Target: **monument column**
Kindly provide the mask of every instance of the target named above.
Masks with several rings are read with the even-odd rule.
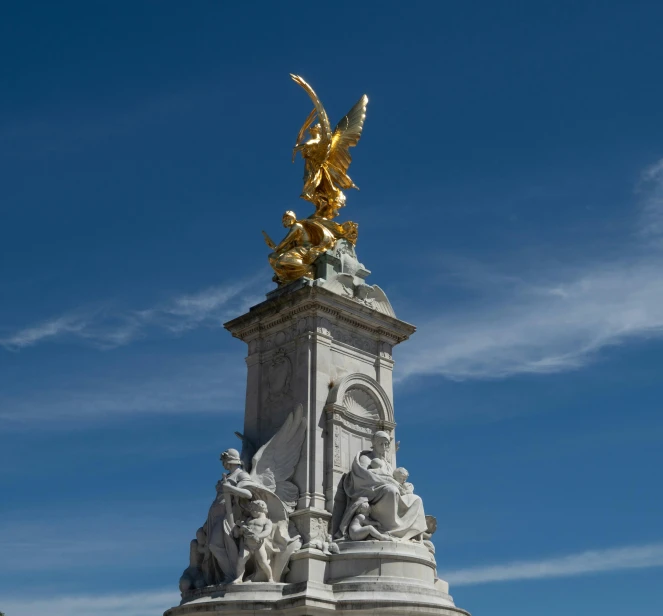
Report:
[[[374,382],[381,386],[383,400],[376,404],[366,384],[356,384],[349,392],[344,388],[336,406],[340,407],[344,399],[352,404],[351,415],[364,424],[364,438],[355,435],[353,443],[369,446],[369,436],[378,428],[394,428],[391,348],[410,337],[414,327],[367,305],[329,290],[321,283],[302,279],[272,293],[265,302],[254,307],[247,313],[225,324],[229,332],[249,345],[244,435],[256,450],[272,438],[296,404],[302,404],[309,427],[309,434],[294,476],[301,490],[294,518],[307,543],[310,539],[310,515],[328,519],[332,512],[335,490],[341,474],[349,469],[349,438],[341,445],[343,413],[337,409],[335,420],[334,404],[329,405],[330,391],[338,398],[338,385],[350,375],[367,377],[366,383]]]

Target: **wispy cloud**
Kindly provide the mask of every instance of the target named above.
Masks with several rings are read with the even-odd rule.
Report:
[[[49,515],[44,517],[36,508],[20,509],[17,502],[8,502],[0,534],[0,572],[4,577],[28,571],[59,572],[83,568],[100,570],[121,567],[126,571],[143,567],[143,556],[148,553],[161,562],[176,561],[181,557],[185,560],[182,547],[187,545],[191,527],[195,528],[198,523],[195,511],[188,511],[185,505],[167,500],[133,501],[117,503],[111,497],[88,503],[67,503],[49,502]],[[133,513],[129,516],[125,515],[128,507]]]
[[[546,287],[523,284],[508,297],[484,304],[463,314],[442,315],[421,324],[420,333],[403,351],[400,361],[401,378],[416,374],[439,374],[452,379],[471,379],[502,378],[518,374],[547,374],[580,368],[593,361],[601,350],[630,340],[660,337],[663,333],[663,258],[648,261],[629,263],[622,262],[590,268],[573,279]]]
[[[454,586],[471,585],[486,583],[577,576],[586,574],[663,566],[663,544],[654,544],[646,546],[635,546],[587,552],[547,560],[514,562],[486,567],[480,567],[440,573],[440,577]],[[173,588],[134,593],[100,594],[53,596],[37,599],[13,598],[3,600],[0,608],[12,616],[31,616],[42,613],[52,616],[109,616],[121,613],[127,616],[153,616],[179,603],[179,595]]]
[[[519,275],[504,275],[499,277],[508,284],[484,285],[480,302],[434,316],[422,315],[419,334],[404,348],[400,357],[399,376],[403,378],[418,374],[438,374],[454,380],[502,378],[520,374],[547,374],[577,369],[595,360],[603,349],[639,339],[660,338],[663,334],[663,249],[648,241],[645,245],[625,246],[622,257],[599,262],[593,261],[564,272],[558,267],[554,272],[541,271],[538,279],[526,279]],[[659,233],[663,235],[663,160],[644,171],[641,187],[642,205],[638,228],[651,239]]]
[[[503,378],[521,374],[549,374],[581,368],[596,360],[606,349],[632,341],[663,337],[663,225],[663,159],[643,171],[638,187],[640,209],[623,247],[611,258],[601,261],[593,260],[565,270],[560,267],[528,275],[520,271],[489,273],[475,266],[461,268],[465,284],[481,291],[480,302],[458,305],[455,309],[433,315],[424,313],[418,318],[420,333],[399,352],[398,378],[427,374],[458,380]],[[49,340],[77,338],[104,350],[125,345],[146,335],[152,327],[176,335],[199,327],[214,326],[260,300],[254,280],[210,288],[195,294],[181,295],[146,309],[118,312],[107,308],[90,311],[77,310],[0,337],[0,345],[11,350],[19,350]]]
[[[498,582],[576,576],[603,572],[656,567],[663,567],[663,543],[590,551],[542,560],[530,561],[519,561],[483,567],[476,567],[441,573],[441,578],[456,586]]]
[[[156,590],[147,592],[90,595],[51,596],[39,599],[23,598],[3,599],[0,608],[10,616],[34,616],[38,614],[47,614],[51,616],[115,616],[119,614],[126,616],[154,616],[162,613],[170,607],[178,605],[180,601],[179,593],[173,590]]]
[[[186,549],[192,532],[200,522],[198,514],[179,499],[171,501],[152,498],[146,501],[122,501],[119,508],[116,501],[93,500],[86,503],[67,503],[49,502],[49,515],[43,516],[43,509],[18,509],[6,514],[0,532],[0,609],[9,616],[47,614],[51,616],[98,616],[124,614],[139,616],[161,614],[168,608],[178,604],[177,576],[187,563]],[[167,589],[135,592],[113,588],[114,594],[103,591],[104,582],[120,574],[138,580],[145,568],[146,556],[157,567],[162,566],[164,575],[174,576]],[[89,593],[72,595],[63,591],[53,596],[29,593],[29,580],[36,576],[45,583],[44,591],[62,584],[64,588],[75,589],[94,582],[94,594]]]
[[[0,345],[8,350],[16,351],[51,340],[76,338],[81,339],[101,349],[111,349],[126,345],[145,335],[149,328],[158,328],[176,335],[202,326],[219,326],[223,320],[246,309],[261,299],[257,290],[257,277],[230,284],[212,287],[196,293],[179,295],[147,309],[119,311],[106,307],[90,309],[79,308],[66,314],[51,318],[0,337]]]
[[[642,209],[642,213],[640,221],[640,232],[645,238],[652,239],[656,241],[663,239],[663,158],[656,163],[647,168],[642,174],[638,188],[638,192],[643,196]]]
[[[10,349],[18,349],[34,345],[43,340],[67,334],[80,334],[87,326],[89,321],[86,317],[70,314],[54,318],[35,325],[24,328],[5,338],[0,339],[0,344]]]
[[[179,414],[239,411],[243,405],[243,390],[228,385],[244,378],[245,368],[236,357],[222,354],[182,355],[176,362],[163,362],[151,367],[151,373],[144,366],[134,374],[117,374],[106,380],[100,378],[72,380],[62,386],[45,387],[16,396],[0,395],[0,420],[4,421],[4,429],[25,427],[38,428],[64,427],[67,422],[85,422],[136,414]],[[149,364],[150,358],[138,358],[138,364]],[[134,363],[126,367],[129,372],[134,373]]]

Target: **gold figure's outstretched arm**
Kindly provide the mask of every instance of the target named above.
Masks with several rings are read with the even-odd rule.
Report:
[[[297,152],[302,149],[302,148],[305,143],[304,139],[306,131],[312,123],[316,115],[317,111],[314,107],[299,131],[297,139],[295,145],[293,149],[292,162],[294,163]]]
[[[348,149],[357,145],[361,136],[366,115],[366,110],[369,98],[364,94],[347,114],[339,121],[334,130],[330,151],[327,161],[330,174],[335,182],[343,189],[358,188],[346,174],[352,159]]]
[[[275,243],[263,229],[262,233],[266,243],[271,249],[275,249],[276,248],[276,244]]]
[[[332,134],[330,122],[327,114],[320,100],[310,85],[304,79],[297,75],[291,74],[291,78],[306,91],[313,103],[321,126],[321,132],[319,148],[317,158],[322,162],[326,160],[330,151],[332,140]],[[300,136],[306,129],[307,125],[300,131]]]

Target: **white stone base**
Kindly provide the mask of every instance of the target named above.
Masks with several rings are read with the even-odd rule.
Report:
[[[196,614],[240,614],[253,616],[254,612],[269,611],[282,616],[356,615],[373,616],[388,614],[395,616],[415,615],[428,616],[469,616],[467,612],[455,606],[446,582],[435,578],[435,562],[425,546],[413,543],[362,541],[360,542],[339,542],[340,554],[326,555],[317,550],[305,550],[295,554],[291,560],[287,583],[249,583],[213,586],[184,593],[181,605],[168,610],[164,616],[182,616]]]
[[[375,616],[386,614],[397,616],[413,615],[428,616],[469,616],[468,612],[454,606],[448,594],[409,583],[377,579],[372,582],[368,581],[342,584],[342,589],[332,585],[309,582],[292,584],[252,583],[237,585],[209,587],[198,592],[196,598],[184,599],[181,605],[166,611],[164,616],[181,616],[199,614],[253,615],[257,612],[269,611],[280,616],[327,616],[331,614],[342,616]]]
[[[331,556],[325,581],[332,584],[370,580],[378,577],[404,581],[434,588],[436,564],[431,552],[422,544],[411,542],[369,541],[338,541],[340,554]]]

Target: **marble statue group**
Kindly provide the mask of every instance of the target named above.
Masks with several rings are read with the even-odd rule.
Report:
[[[279,582],[286,572],[289,557],[303,546],[301,538],[288,521],[299,493],[295,484],[289,481],[299,457],[306,432],[306,424],[300,404],[276,435],[251,458],[251,472],[246,472],[240,451],[229,449],[220,454],[225,472],[216,487],[216,495],[204,524],[198,530],[190,548],[190,564],[180,577],[181,592],[212,585],[262,581]],[[350,470],[344,477],[336,497],[333,541],[317,546],[321,551],[338,553],[336,542],[369,540],[425,542],[432,549],[430,541],[432,518],[425,516],[422,499],[415,494],[407,470],[401,467],[394,469],[388,459],[392,438],[385,431],[376,431],[372,438],[372,449],[358,452]]]
[[[411,483],[406,481],[409,475],[405,468],[393,469],[388,458],[392,438],[384,431],[377,431],[372,438],[372,450],[357,453],[350,472],[345,475],[341,489],[337,492],[336,503],[341,505],[337,510],[343,512],[335,532],[335,537],[354,539],[405,540],[420,539],[428,529],[421,498],[413,493],[414,489]]]
[[[301,404],[289,416],[277,434],[251,457],[249,470],[236,449],[228,449],[221,454],[221,462],[226,471],[216,485],[216,496],[209,510],[207,519],[191,543],[191,561],[180,580],[180,589],[184,591],[216,584],[239,583],[246,581],[280,581],[290,555],[302,546],[299,535],[290,536],[288,513],[293,510],[299,490],[290,480],[299,459],[306,432],[306,424]],[[250,445],[244,440],[244,460],[250,453]]]

